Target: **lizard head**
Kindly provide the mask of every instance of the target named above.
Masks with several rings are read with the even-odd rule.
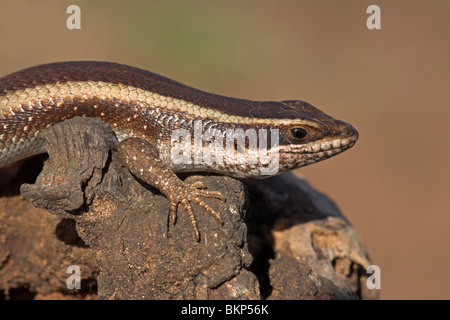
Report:
[[[254,120],[253,127],[260,129],[267,129],[267,150],[266,154],[270,154],[270,161],[258,161],[257,165],[253,167],[251,175],[247,167],[246,177],[262,178],[287,171],[318,162],[338,154],[352,147],[358,139],[358,133],[350,124],[333,118],[308,103],[298,100],[289,100],[278,102],[261,102],[252,109],[252,115]],[[258,153],[258,157],[262,159],[261,149],[249,149],[246,153],[250,155]],[[239,169],[234,175],[239,176]]]
[[[338,154],[348,149],[354,145],[358,138],[358,132],[349,124],[343,121],[335,119],[306,102],[298,100],[279,101],[278,110],[279,119],[277,127],[279,131],[279,144],[278,148],[279,158],[279,166],[280,172],[290,170],[317,162],[328,158]]]

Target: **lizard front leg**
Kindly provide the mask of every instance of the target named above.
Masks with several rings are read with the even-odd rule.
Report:
[[[144,139],[136,138],[130,138],[121,142],[118,147],[118,153],[123,163],[127,166],[131,173],[146,183],[158,189],[167,197],[170,202],[170,221],[175,224],[178,207],[181,202],[188,214],[194,229],[195,236],[197,243],[200,239],[200,235],[195,217],[190,203],[195,203],[204,209],[215,218],[223,225],[223,221],[218,213],[200,199],[200,197],[210,197],[225,200],[224,196],[216,191],[210,191],[204,190],[205,186],[200,182],[196,182],[192,184],[188,184],[183,181],[159,158],[158,153],[155,147]]]

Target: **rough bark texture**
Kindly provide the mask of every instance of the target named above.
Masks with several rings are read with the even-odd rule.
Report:
[[[76,298],[131,299],[375,299],[378,295],[377,291],[364,289],[367,278],[364,271],[370,263],[366,252],[357,235],[330,200],[316,191],[304,181],[287,174],[263,180],[243,182],[224,176],[187,176],[186,182],[202,181],[211,190],[220,191],[228,200],[224,203],[215,199],[204,199],[206,203],[218,211],[225,223],[222,228],[213,217],[193,205],[201,234],[201,242],[195,242],[191,222],[183,209],[179,210],[176,225],[168,224],[168,200],[156,190],[135,179],[120,162],[115,152],[117,140],[108,126],[95,119],[75,118],[46,130],[43,136],[47,143],[48,159],[39,175],[41,157],[25,162],[19,171],[17,166],[0,170],[0,298],[69,299]],[[69,290],[65,282],[70,275],[66,271],[71,264],[81,268],[81,290]]]

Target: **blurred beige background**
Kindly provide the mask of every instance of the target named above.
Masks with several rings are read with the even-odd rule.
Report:
[[[334,200],[356,228],[368,248],[373,262],[381,267],[381,299],[450,299],[449,207],[450,173],[449,167],[450,145],[449,131],[450,103],[450,1],[443,0],[417,1],[310,0],[304,1],[66,1],[1,1],[0,8],[0,76],[37,64],[66,60],[104,60],[130,64],[162,74],[189,85],[215,93],[258,100],[302,99],[309,102],[335,117],[352,123],[360,131],[360,140],[354,148],[338,156],[300,171],[311,183]],[[375,3],[381,7],[381,30],[367,30],[366,25],[366,7]],[[72,3],[81,7],[81,30],[67,30],[66,25],[66,9]]]

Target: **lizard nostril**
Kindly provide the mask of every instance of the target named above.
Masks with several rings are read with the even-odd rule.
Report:
[[[353,140],[353,137],[356,141],[358,139],[359,135],[357,130],[350,125],[346,125],[348,126],[343,130],[342,135],[349,138]]]
[[[354,127],[347,123],[342,121],[338,121],[338,126],[340,130],[342,136],[349,137],[356,136],[356,137],[358,136],[358,132],[357,131]]]
[[[351,136],[352,135],[354,130],[351,130],[353,129],[348,127],[343,130],[343,134],[347,136]]]

